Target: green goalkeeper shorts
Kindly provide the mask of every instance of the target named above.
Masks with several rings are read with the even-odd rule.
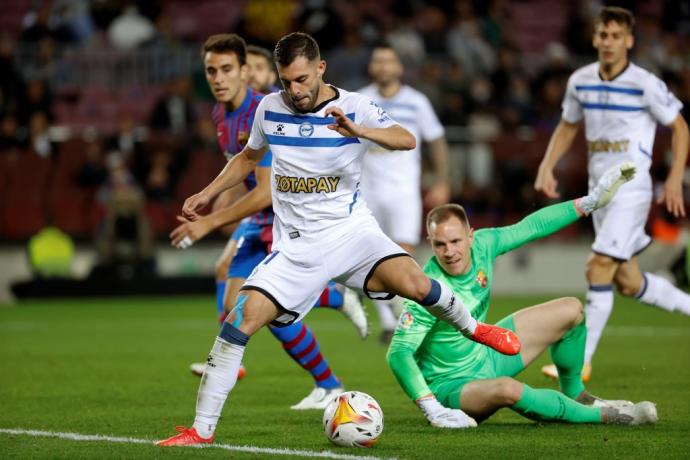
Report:
[[[492,349],[488,349],[487,358],[483,366],[477,371],[468,374],[459,378],[454,379],[441,385],[434,393],[437,399],[443,406],[458,409],[460,408],[460,396],[464,385],[472,381],[490,379],[507,376],[512,377],[516,375],[524,369],[521,354],[510,356],[504,355]],[[513,315],[509,315],[495,324],[515,332],[515,327]]]

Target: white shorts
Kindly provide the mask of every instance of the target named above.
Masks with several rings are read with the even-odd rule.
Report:
[[[593,252],[610,257],[619,261],[626,261],[644,250],[651,242],[651,237],[644,231],[651,204],[651,194],[646,191],[633,191],[635,192],[622,194],[618,193],[609,205],[592,213],[594,228],[596,237],[592,247]]]
[[[395,193],[378,190],[363,188],[363,192],[367,205],[376,219],[384,233],[397,243],[402,243],[414,246],[418,245],[420,241],[422,221],[422,203],[419,190],[401,190]]]
[[[323,232],[317,236],[300,236],[293,239],[283,239],[273,246],[273,250],[252,272],[241,289],[259,291],[271,300],[282,313],[272,324],[278,326],[285,326],[302,319],[311,309],[327,284],[331,279],[363,292],[371,298],[393,298],[389,293],[370,293],[366,288],[369,279],[378,265],[386,259],[409,255],[383,233],[372,216],[367,216],[335,231]]]

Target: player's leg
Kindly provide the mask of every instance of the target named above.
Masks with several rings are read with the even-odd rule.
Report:
[[[520,310],[512,315],[515,331],[521,341],[522,347],[520,353],[523,367],[528,366],[548,348],[554,363],[557,368],[562,392],[573,399],[577,398],[585,389],[581,379],[581,370],[583,365],[586,331],[582,304],[577,298],[571,297],[557,299],[531,307]],[[504,325],[502,320],[498,325]]]
[[[642,273],[638,264],[637,258],[633,257],[619,266],[614,278],[614,282],[619,292],[623,295],[633,297],[646,304],[671,312],[678,312],[690,316],[690,296],[664,278],[649,272]]]
[[[371,293],[387,293],[413,300],[428,309],[430,313],[452,325],[464,335],[473,340],[498,350],[503,353],[513,355],[519,353],[520,341],[513,332],[491,325],[477,322],[471,315],[469,311],[455,295],[451,289],[443,283],[427,277],[418,265],[408,254],[400,252],[394,254],[393,249],[387,249],[386,244],[392,244],[394,249],[398,247],[381,233],[379,237],[374,235],[367,241],[374,244],[379,251],[381,246],[389,251],[389,255],[381,257],[371,251],[378,259],[372,266],[363,283],[365,293],[371,297],[377,297]]]
[[[248,291],[241,294],[238,298],[237,307],[243,310],[242,319],[238,328],[226,321],[224,322],[207,359],[207,365],[202,378],[198,392],[195,421],[192,428],[183,430],[179,434],[158,443],[165,446],[178,445],[188,445],[214,442],[214,434],[225,400],[237,381],[237,375],[249,338],[259,329],[279,316],[279,310],[272,300],[259,291]]]
[[[215,267],[216,295],[216,302],[217,312],[219,317],[224,316],[223,301],[225,295],[226,279],[228,269],[236,251],[237,241],[240,238],[243,227],[242,223],[228,225],[221,228],[223,233],[231,236],[222,253],[216,262]],[[220,193],[218,197],[214,200],[212,207],[212,212],[226,207],[230,205],[246,192],[246,187],[242,184]]]
[[[637,425],[647,423],[655,423],[657,419],[656,409],[653,403],[645,402],[630,406],[616,408],[587,406],[576,401],[557,391],[549,389],[535,389],[508,376],[495,379],[471,381],[463,386],[459,398],[460,408],[477,421],[484,420],[500,408],[507,407],[532,420],[550,422]]]
[[[322,355],[318,341],[310,328],[300,320],[290,325],[282,327],[269,327],[272,334],[281,342],[286,353],[306,371],[310,373],[314,381],[315,387],[308,395],[290,408],[295,410],[322,409],[327,405],[331,398],[342,392],[344,389],[340,380],[331,369],[326,359]]]
[[[388,344],[392,338],[393,332],[397,325],[398,318],[402,311],[402,303],[398,297],[391,299],[371,299],[377,310],[381,325],[381,335],[379,339],[379,342],[384,345]],[[413,246],[408,244],[397,242],[397,243],[406,253],[413,254],[414,250]]]
[[[589,364],[596,349],[604,328],[612,311],[614,299],[613,279],[620,262],[612,257],[592,252],[587,260],[586,275],[589,287],[586,295],[585,312],[587,335],[585,353],[585,363]]]
[[[237,238],[235,238],[235,233],[233,233],[233,237],[230,238],[226,244],[222,253],[216,262],[215,267],[216,293],[216,308],[219,321],[221,324],[226,313],[224,307],[224,299],[226,294],[227,282],[227,275],[228,269],[237,249]]]
[[[326,359],[321,355],[319,344],[309,327],[300,322],[280,328],[270,327],[272,334],[281,342],[286,353],[314,378],[317,387],[326,390],[334,390],[342,387],[340,382],[330,368]],[[268,254],[265,242],[261,240],[262,228],[255,226],[247,229],[239,245],[237,255],[230,268],[228,275],[229,286],[226,301],[226,307],[232,308],[240,289],[257,265],[261,263]],[[231,315],[230,320],[235,327],[239,327],[241,319],[241,308],[236,308]],[[302,406],[308,406],[314,403],[312,398]],[[299,407],[301,408],[310,409],[315,407]]]
[[[591,360],[613,307],[614,298],[613,281],[619,262],[611,257],[592,252],[588,258],[586,268],[586,276],[589,286],[586,296],[585,311],[586,334],[584,360],[582,367],[581,377],[585,383],[589,380],[591,372]],[[556,364],[552,364],[542,367],[542,373],[551,378],[556,379],[560,378]]]
[[[315,303],[314,308],[330,308],[340,312],[352,322],[356,329],[360,338],[364,339],[369,335],[369,326],[367,316],[362,303],[357,293],[343,285],[330,280]]]

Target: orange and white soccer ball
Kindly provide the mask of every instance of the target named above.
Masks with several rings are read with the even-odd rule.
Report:
[[[325,433],[329,440],[335,444],[342,446],[371,447],[377,442],[383,430],[384,422],[383,413],[377,401],[366,393],[355,391],[347,391],[335,397],[325,409],[323,417],[323,425]]]

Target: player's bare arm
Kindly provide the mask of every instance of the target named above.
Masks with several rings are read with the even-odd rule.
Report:
[[[259,167],[254,171],[257,183],[256,187],[244,195],[230,206],[216,211],[208,215],[200,217],[195,221],[191,221],[183,216],[176,217],[182,224],[173,230],[170,234],[171,243],[173,247],[185,248],[202,238],[212,231],[225,225],[233,223],[252,215],[270,206],[272,200],[271,196],[270,181],[271,167]]]
[[[326,116],[333,116],[335,120],[334,124],[328,125],[329,129],[333,130],[346,137],[356,137],[370,140],[376,143],[382,147],[389,150],[410,150],[416,147],[416,140],[412,134],[400,125],[396,125],[386,128],[370,128],[359,125],[355,123],[346,116],[340,108],[336,107],[330,107],[325,112]]]
[[[445,136],[442,136],[429,143],[430,156],[433,164],[435,181],[427,193],[424,199],[426,206],[432,208],[449,202],[451,193],[449,180],[448,145]]]
[[[680,114],[670,125],[672,132],[672,142],[673,162],[662,193],[658,199],[658,203],[665,204],[667,211],[677,217],[686,217],[683,195],[683,179],[687,160],[690,135],[689,137],[688,125]]]
[[[579,124],[568,122],[562,119],[553,134],[551,138],[544,157],[540,165],[534,186],[535,190],[543,192],[548,198],[559,198],[560,194],[557,190],[558,183],[553,174],[553,170],[560,159],[569,149],[579,129]]]
[[[223,191],[238,184],[254,171],[268,149],[264,148],[257,150],[245,147],[241,152],[233,157],[214,180],[200,192],[186,199],[182,209],[182,216],[190,220],[195,221],[200,217],[198,211],[208,205],[211,200]]]

